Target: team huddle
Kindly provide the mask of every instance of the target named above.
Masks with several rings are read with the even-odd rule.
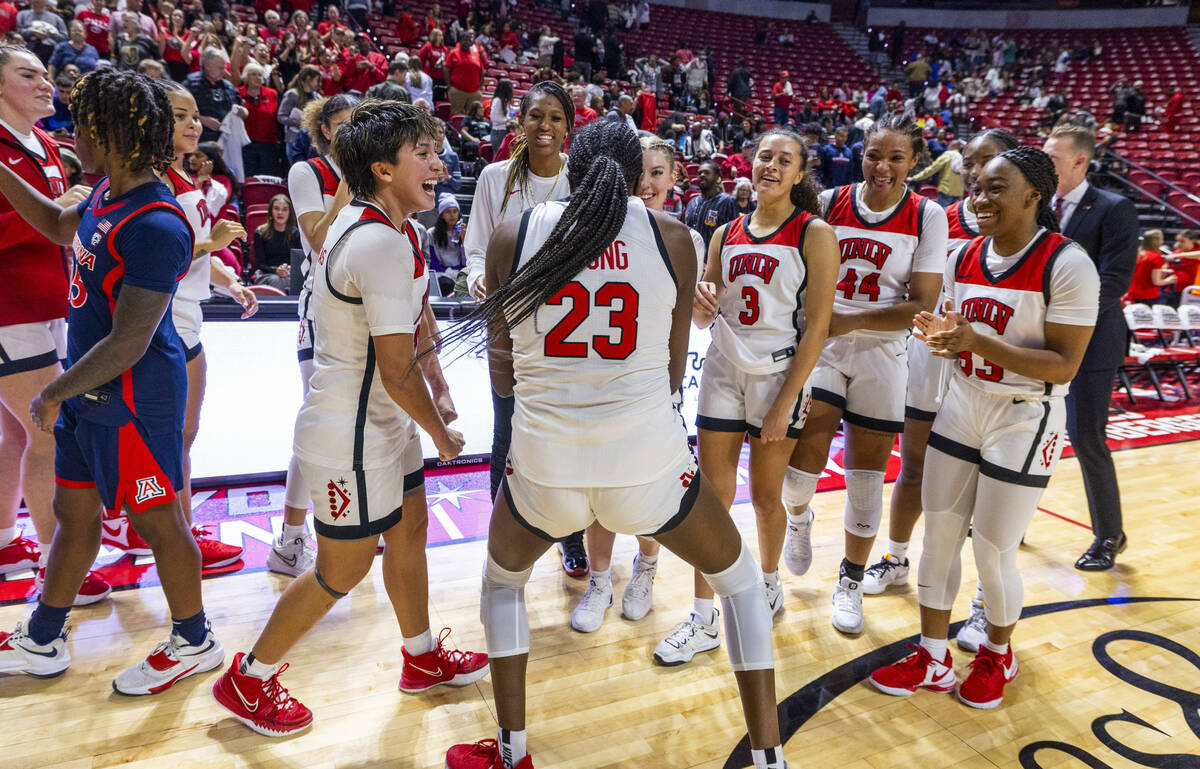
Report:
[[[432,118],[399,102],[329,99],[320,111],[317,159],[294,167],[290,176],[308,258],[298,348],[306,394],[295,428],[285,524],[296,527],[312,504],[317,550],[281,597],[253,647],[238,653],[212,687],[217,702],[257,733],[284,737],[310,727],[314,714],[280,684],[286,652],[370,571],[382,537],[384,582],[403,636],[400,690],[413,695],[441,684],[464,686],[490,673],[499,729],[496,738],[448,748],[447,769],[533,769],[527,742],[525,675],[531,642],[524,593],[535,562],[552,546],[587,531],[593,579],[571,623],[582,632],[598,629],[613,598],[608,570],[614,534],[636,535],[640,546],[622,609],[631,620],[646,616],[660,544],[695,567],[695,602],[689,615],[652,652],[659,665],[681,665],[724,642],[739,687],[755,769],[785,768],[776,706],[772,620],[785,604],[779,562],[799,576],[812,567],[813,498],[837,431],[845,440],[845,550],[832,587],[832,625],[853,636],[865,628],[863,597],[908,580],[908,542],[923,511],[926,531],[918,571],[921,639],[912,656],[871,673],[870,682],[883,693],[951,692],[972,708],[995,708],[1019,669],[1009,641],[1023,605],[1016,551],[1064,447],[1064,393],[1084,354],[1098,314],[1099,277],[1089,254],[1061,234],[1051,205],[1061,169],[1091,155],[1093,138],[1081,128],[1057,128],[1043,152],[995,129],[976,135],[962,151],[966,199],[945,210],[906,185],[924,142],[911,118],[884,116],[865,133],[862,183],[816,192],[805,139],[785,126],[762,133],[752,156],[757,209],[715,230],[709,244],[661,209],[675,173],[673,147],[608,119],[575,130],[572,100],[559,85],[539,82],[520,101],[521,136],[510,159],[485,169],[466,238],[474,313],[439,336],[427,300],[429,275],[409,217],[432,208],[441,166]],[[70,99],[84,168],[106,178],[73,205],[60,205],[4,169],[0,192],[33,228],[74,251],[66,369],[32,404],[36,422],[55,433],[58,524],[40,601],[28,620],[0,637],[0,671],[55,677],[71,664],[63,627],[98,550],[102,510],[126,516],[156,557],[174,624],[169,639],[112,684],[123,694],[153,694],[224,663],[225,653],[203,612],[198,552],[188,530],[185,430],[192,359],[199,349],[199,302],[212,283],[228,286],[250,314],[254,302],[210,259],[214,228],[188,215],[193,190],[179,165],[197,124],[192,97],[136,75],[104,71],[84,76]],[[418,428],[430,436],[445,461],[464,446],[437,353],[443,344],[477,344],[486,339],[496,419],[491,519],[479,607],[488,653],[452,650],[429,626],[425,496]],[[948,647],[950,616],[961,580],[960,552],[970,528],[979,584],[957,646],[976,655],[960,684]],[[679,408],[691,324],[712,330],[699,393],[696,455]],[[746,441],[758,561],[730,516]],[[883,513],[884,470],[899,434],[903,468],[893,495],[887,551],[870,562]]]

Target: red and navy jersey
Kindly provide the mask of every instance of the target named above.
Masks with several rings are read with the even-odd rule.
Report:
[[[81,219],[72,247],[74,257],[69,294],[68,339],[68,368],[75,363],[113,331],[113,312],[124,285],[173,295],[191,260],[194,237],[185,216],[167,187],[157,180],[139,186],[116,198],[108,198],[109,180],[104,178],[77,210]],[[118,427],[136,418],[148,432],[182,427],[187,381],[183,348],[169,313],[165,311],[142,358],[114,380],[72,399],[79,418]]]

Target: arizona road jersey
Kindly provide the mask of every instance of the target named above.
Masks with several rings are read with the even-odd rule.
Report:
[[[330,155],[293,164],[288,175],[288,189],[297,219],[307,212],[325,212],[331,205],[341,178],[340,170]],[[299,318],[312,320],[311,299],[314,284],[311,265],[313,255],[311,245],[301,228],[300,236],[304,257],[302,268],[304,279],[297,303]]]
[[[175,198],[187,219],[197,241],[207,239],[211,232],[215,217],[209,212],[207,202],[203,193],[189,177],[180,174],[172,168],[168,168],[166,173],[175,189]],[[199,302],[211,297],[211,257],[208,253],[192,257],[187,273],[180,282],[176,294],[176,300]]]
[[[312,313],[319,332],[314,340],[315,366],[310,389],[296,419],[294,453],[302,460],[325,467],[367,470],[393,466],[415,433],[415,424],[385,390],[376,363],[373,338],[391,334],[417,334],[428,287],[428,273],[410,222],[397,227],[380,208],[357,199],[344,208],[328,229],[325,246],[312,264]]]
[[[530,317],[510,328],[516,384],[510,461],[523,477],[543,486],[567,488],[631,486],[654,482],[681,463],[689,450],[684,422],[672,404],[668,367],[672,316],[677,297],[677,280],[656,224],[640,199],[630,196],[624,225],[610,246]],[[512,275],[534,256],[564,212],[566,202],[547,202],[524,213]]]
[[[712,329],[713,345],[740,369],[754,375],[784,371],[790,364],[800,335],[807,275],[803,252],[803,244],[808,225],[817,217],[798,208],[792,216],[771,234],[757,238],[748,229],[751,215],[743,215],[728,224],[721,243],[721,277],[725,287],[720,302],[719,316]]]
[[[1045,326],[1046,322],[1093,327],[1098,313],[1099,279],[1095,266],[1082,248],[1064,236],[1041,229],[1027,245],[1015,254],[1001,257],[993,253],[991,238],[978,237],[962,248],[945,268],[944,291],[956,311],[969,321],[976,332],[1022,348],[1045,349]],[[1005,370],[974,353],[964,352],[957,362],[957,375],[970,385],[992,393],[1013,394],[1031,399],[1064,397],[1069,385],[1055,385]]]
[[[944,210],[934,202],[908,191],[892,209],[882,212],[870,211],[863,200],[863,184],[856,184],[823,191],[820,195],[821,209],[828,212],[825,220],[835,229],[841,253],[841,264],[835,294],[834,311],[851,314],[894,305],[907,300],[911,273],[918,272],[942,274],[946,261],[947,220]],[[900,340],[908,334],[908,330],[880,331],[859,329],[851,333],[856,335]]]
[[[113,309],[124,285],[173,295],[190,264],[194,238],[185,216],[168,188],[157,180],[137,187],[116,198],[108,199],[109,181],[104,178],[77,208],[81,221],[71,247],[74,255],[69,295],[68,338],[68,369],[112,331]],[[113,380],[70,400],[79,418],[119,428],[135,417],[149,433],[182,428],[187,392],[187,382],[183,348],[169,311],[163,314],[143,356],[132,367]]]

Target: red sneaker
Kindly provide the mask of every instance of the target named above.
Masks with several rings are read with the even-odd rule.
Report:
[[[111,547],[119,549],[131,555],[151,555],[152,551],[130,524],[129,519],[124,515],[114,518],[102,518],[102,544]]]
[[[923,688],[938,692],[948,692],[953,690],[955,683],[955,675],[950,654],[947,650],[944,660],[940,662],[935,661],[928,650],[923,647],[910,644],[908,648],[916,649],[915,653],[896,663],[875,670],[870,676],[871,683],[880,691],[895,696],[908,696]]]
[[[89,571],[84,580],[73,602],[73,606],[82,606],[92,604],[104,599],[113,591],[111,586],[97,571]],[[45,574],[45,568],[38,568],[35,572],[35,591],[40,594],[43,586]]]
[[[192,532],[200,551],[202,562],[202,569],[218,568],[232,564],[240,559],[244,549],[239,546],[231,545],[223,542],[213,536],[206,527],[199,525],[193,525]]]
[[[272,677],[264,679],[242,674],[240,670],[245,653],[237,653],[229,669],[213,684],[212,692],[217,701],[237,719],[259,734],[271,737],[284,737],[307,729],[313,720],[311,711],[287,692],[278,682],[278,676],[288,668],[288,664],[283,664]]]
[[[399,688],[402,692],[411,694],[420,693],[438,685],[465,686],[482,678],[488,673],[488,656],[483,653],[445,649],[444,642],[451,632],[449,628],[443,628],[434,649],[422,655],[412,656],[402,646],[403,665]]]
[[[472,744],[461,744],[452,746],[447,752],[445,764],[446,769],[504,769],[504,764],[500,754],[497,741],[488,739]],[[513,769],[533,769],[531,756],[527,755]]]
[[[0,549],[0,576],[37,567],[40,554],[40,549],[37,541],[18,535],[12,542]]]
[[[1005,685],[1015,679],[1019,671],[1011,646],[1004,655],[997,654],[981,644],[974,660],[970,665],[971,671],[959,688],[958,697],[964,703],[972,707],[983,709],[994,708],[1001,703]]]

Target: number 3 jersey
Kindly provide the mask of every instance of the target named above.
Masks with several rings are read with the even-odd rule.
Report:
[[[624,487],[652,482],[679,465],[689,450],[684,422],[672,403],[669,374],[669,342],[677,296],[677,279],[655,221],[640,199],[630,196],[624,224],[611,245],[527,319],[510,326],[516,394],[510,462],[526,479],[549,487]],[[543,203],[526,212],[521,224],[511,275],[517,275],[542,247],[567,207],[566,201]]]
[[[724,285],[718,318],[712,329],[713,345],[742,371],[753,374],[773,373],[787,369],[802,331],[804,296],[807,283],[806,264],[803,257],[803,243],[808,224],[817,217],[798,208],[785,222],[769,235],[758,237],[749,232],[750,215],[740,216],[727,226],[721,242],[721,279]]]
[[[1046,349],[1045,323],[1085,326],[1094,326],[1098,311],[1099,279],[1093,263],[1081,246],[1061,235],[1043,229],[1016,254],[1000,257],[993,252],[991,238],[979,237],[964,246],[945,268],[944,291],[954,310],[970,322],[975,332],[1021,348]],[[989,392],[1031,396],[1037,398],[1065,396],[1069,385],[1056,385],[1006,370],[971,352],[964,352],[957,362],[958,373],[970,384]]]
[[[870,211],[863,199],[863,184],[859,183],[824,191],[820,195],[821,209],[827,212],[826,220],[834,229],[839,242],[841,263],[835,295],[834,312],[851,314],[892,306],[908,300],[910,276],[915,272],[942,274],[946,264],[948,223],[944,210],[935,202],[920,196],[909,190],[893,208],[880,212]],[[890,339],[902,339],[909,333],[907,329],[880,331],[859,329],[850,334]]]

